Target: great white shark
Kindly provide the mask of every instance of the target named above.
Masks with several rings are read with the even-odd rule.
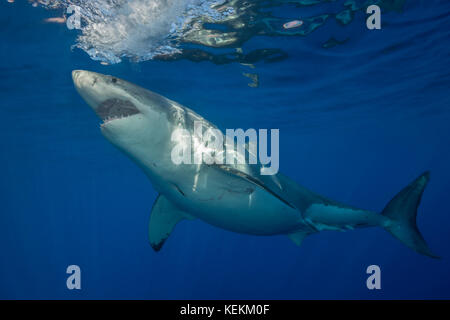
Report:
[[[154,250],[159,251],[178,222],[184,219],[200,219],[214,226],[239,233],[255,235],[287,235],[296,245],[300,245],[306,236],[325,230],[348,230],[365,227],[382,227],[404,244],[421,254],[436,258],[427,245],[416,224],[417,209],[429,178],[429,172],[423,173],[397,194],[380,213],[349,206],[315,193],[300,185],[281,173],[274,175],[261,175],[258,165],[228,164],[174,164],[170,156],[176,142],[173,138],[173,132],[181,128],[193,133],[195,121],[200,121],[206,129],[217,127],[190,109],[160,95],[113,76],[75,69],[72,74],[74,84],[79,94],[103,121],[100,127],[103,136],[129,157],[143,170],[159,194],[152,208],[149,224],[149,241]]]

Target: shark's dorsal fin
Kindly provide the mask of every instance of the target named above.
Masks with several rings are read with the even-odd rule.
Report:
[[[192,219],[192,218],[172,204],[164,195],[159,195],[156,200],[153,206],[151,213],[149,224],[149,240],[150,244],[155,251],[159,251],[163,245],[165,241],[170,235],[176,224],[180,221],[184,219]]]

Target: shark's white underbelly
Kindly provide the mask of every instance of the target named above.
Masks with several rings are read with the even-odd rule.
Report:
[[[269,235],[290,233],[297,230],[307,228],[300,211],[291,207],[275,196],[256,184],[235,176],[224,174],[220,172],[209,171],[195,177],[188,175],[178,175],[178,180],[165,190],[166,196],[190,215],[200,219],[212,225],[235,232],[259,235]]]

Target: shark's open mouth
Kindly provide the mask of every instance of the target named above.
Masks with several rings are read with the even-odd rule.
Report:
[[[139,111],[132,102],[126,100],[116,99],[108,99],[99,105],[96,109],[97,114],[103,121],[102,126],[112,121],[125,118],[140,113]]]

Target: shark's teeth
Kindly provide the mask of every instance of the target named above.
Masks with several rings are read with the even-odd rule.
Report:
[[[129,117],[129,115],[121,115],[119,116],[110,116],[106,117],[100,125],[101,128],[108,123],[112,121],[117,120],[124,119]]]

